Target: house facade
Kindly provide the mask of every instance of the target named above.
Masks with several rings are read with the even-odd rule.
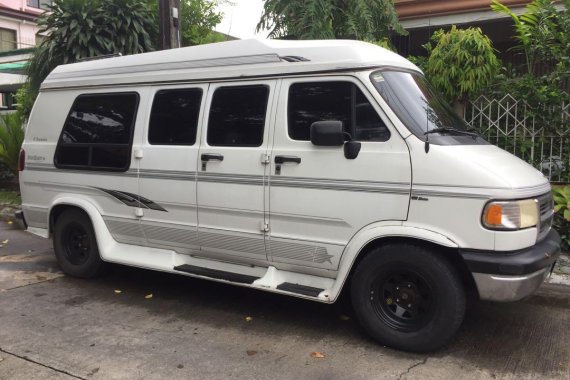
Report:
[[[13,99],[13,95],[16,90],[22,86],[26,78],[23,74],[24,65],[29,58],[32,50],[35,46],[41,42],[41,35],[38,34],[38,27],[36,23],[38,17],[44,10],[46,5],[51,3],[51,0],[0,0],[0,110],[12,108],[14,103]]]

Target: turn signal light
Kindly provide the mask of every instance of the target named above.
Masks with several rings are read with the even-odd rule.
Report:
[[[491,204],[488,208],[486,213],[485,216],[485,223],[489,226],[500,226],[502,223],[502,213],[503,209],[501,205],[499,204]]]
[[[536,226],[539,221],[539,214],[538,203],[536,199],[524,199],[526,200],[506,201],[497,201],[489,202],[484,209],[482,217],[482,222],[484,226],[490,229],[503,230],[514,230]]]

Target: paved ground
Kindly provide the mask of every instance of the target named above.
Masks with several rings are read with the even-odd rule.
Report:
[[[330,306],[252,290],[131,268],[115,267],[113,273],[96,280],[81,280],[62,276],[57,268],[50,242],[17,230],[4,222],[0,222],[0,311],[0,379],[111,379],[115,378],[286,379],[517,379],[525,378],[570,379],[570,287],[546,284],[537,295],[522,302],[511,304],[480,303],[471,308],[457,338],[449,347],[429,355],[409,354],[382,347],[368,339],[342,304]],[[311,358],[311,352],[321,352],[325,358]]]

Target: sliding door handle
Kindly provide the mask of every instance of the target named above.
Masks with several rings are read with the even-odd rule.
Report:
[[[201,154],[201,161],[213,161],[211,160],[223,161],[224,158],[223,155],[219,154],[211,153]]]
[[[299,164],[301,163],[301,159],[300,157],[292,156],[275,156],[275,164],[283,164],[288,162],[292,163]]]

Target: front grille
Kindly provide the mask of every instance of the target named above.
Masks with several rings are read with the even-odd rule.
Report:
[[[554,215],[554,204],[552,194],[548,193],[537,198],[539,207],[540,216],[540,220],[539,224],[537,241],[541,240],[549,233],[552,223]]]

